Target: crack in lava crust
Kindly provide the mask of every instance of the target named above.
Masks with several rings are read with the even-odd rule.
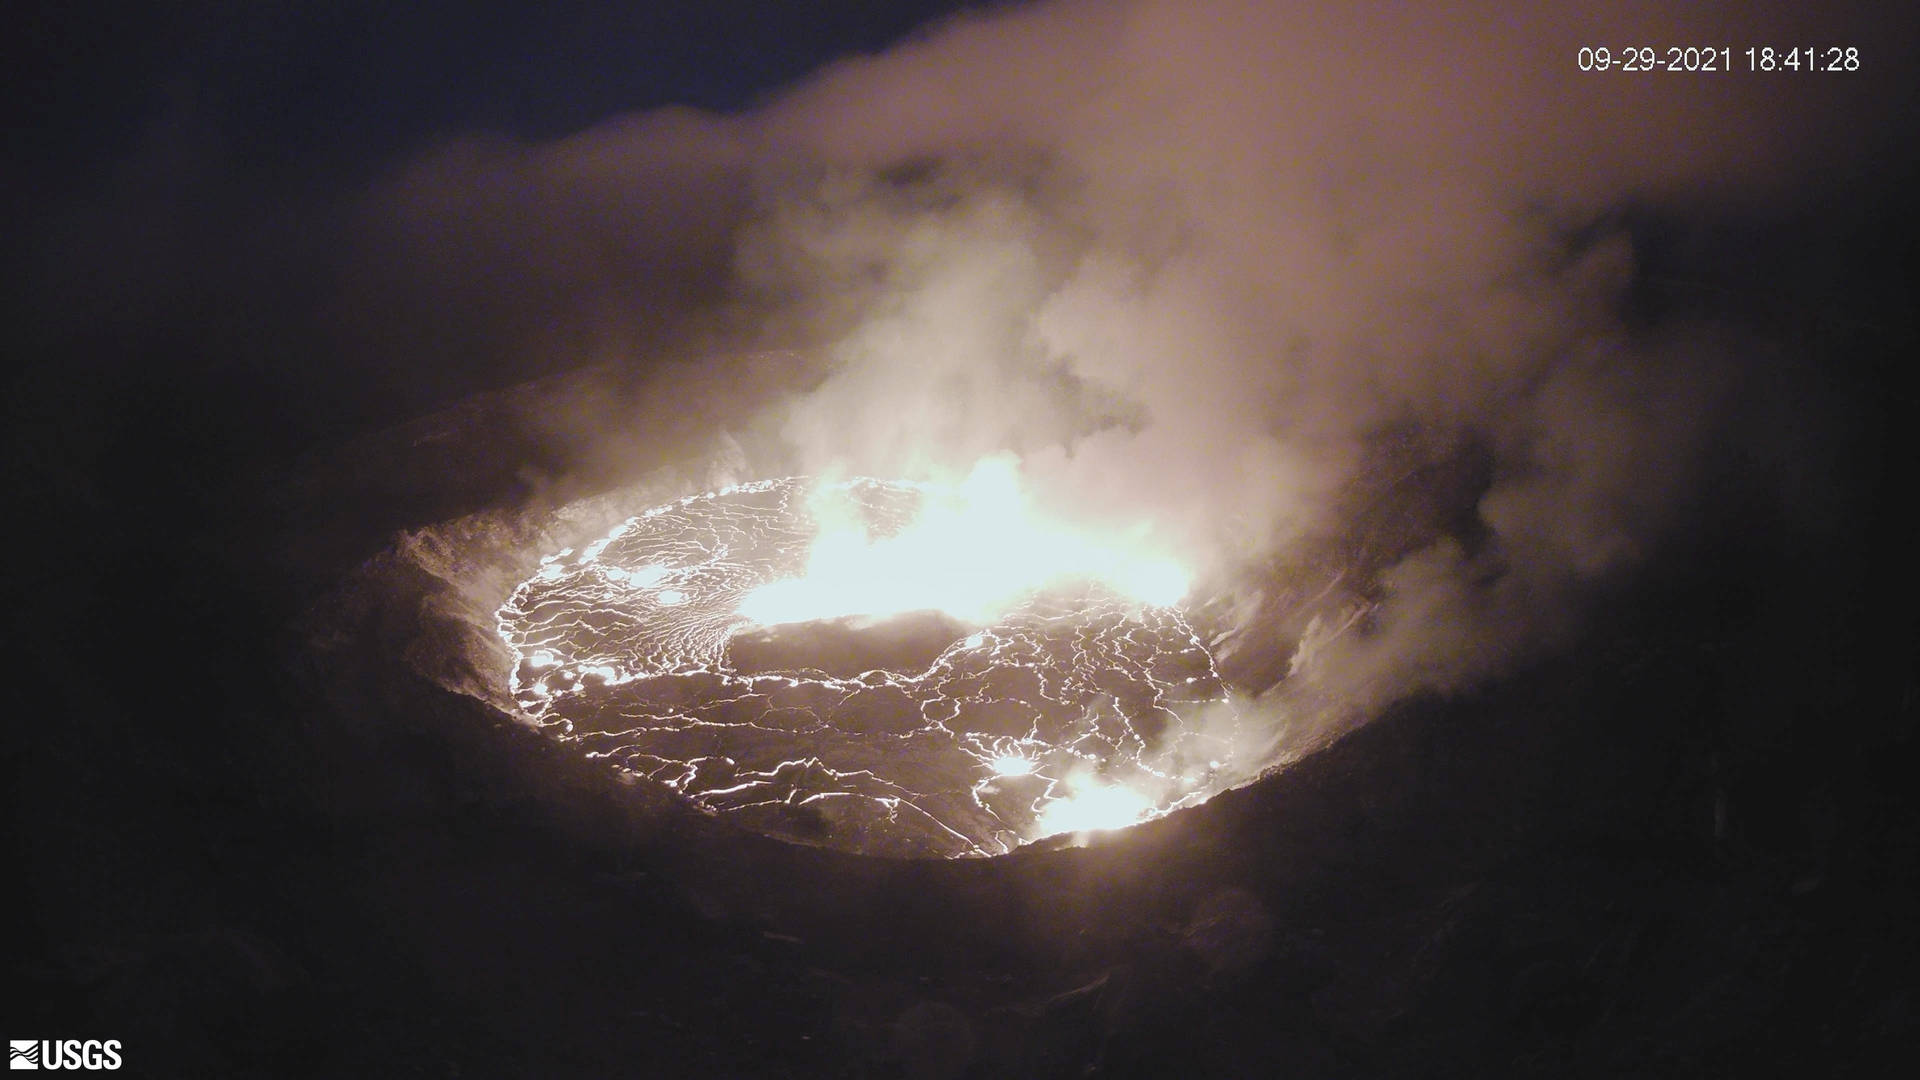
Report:
[[[511,688],[522,712],[561,740],[679,791],[701,806],[768,834],[870,854],[947,857],[997,854],[1049,833],[1129,824],[1211,796],[1216,772],[1231,754],[1233,714],[1211,656],[1179,609],[1131,600],[1095,582],[1063,582],[1029,593],[986,625],[914,622],[913,633],[940,626],[955,636],[922,670],[896,670],[880,664],[850,677],[804,661],[809,638],[845,642],[871,633],[878,649],[904,620],[860,618],[762,628],[738,612],[752,590],[801,575],[818,528],[807,508],[808,481],[792,478],[747,484],[666,504],[631,518],[593,545],[547,557],[499,610],[499,632],[516,656]],[[871,537],[889,537],[910,524],[935,488],[902,482],[861,479],[828,486],[856,506]],[[740,664],[729,646],[742,631],[778,636],[786,662]]]

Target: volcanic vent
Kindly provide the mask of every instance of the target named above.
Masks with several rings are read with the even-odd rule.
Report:
[[[796,478],[748,483],[654,507],[621,523],[599,541],[548,556],[498,611],[500,635],[513,654],[512,693],[519,710],[562,741],[679,791],[700,806],[767,834],[869,854],[946,857],[993,855],[1051,833],[1126,825],[1209,796],[1232,747],[1234,716],[1212,658],[1179,605],[1186,578],[1170,564],[1036,524],[1013,507],[1009,477],[987,467],[958,488],[865,478],[819,484]]]

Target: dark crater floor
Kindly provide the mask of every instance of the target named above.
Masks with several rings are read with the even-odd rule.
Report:
[[[1604,602],[1576,646],[1470,696],[1413,700],[1277,776],[1085,847],[1035,847],[987,860],[889,860],[805,848],[737,830],[517,724],[492,707],[427,562],[378,555],[396,532],[491,506],[560,501],[527,484],[518,464],[544,451],[508,397],[481,427],[448,426],[420,465],[405,432],[358,445],[296,481],[203,469],[203,490],[163,502],[137,481],[96,493],[49,483],[67,538],[14,594],[20,664],[59,704],[27,704],[7,746],[10,879],[26,913],[6,936],[9,1035],[122,1039],[129,1074],[171,1076],[1149,1077],[1527,1075],[1880,1075],[1916,1048],[1915,719],[1908,535],[1887,525],[1809,537],[1752,508],[1740,543],[1704,542]],[[886,640],[849,627],[844,654],[756,641],[760,665],[852,666],[950,631],[929,626]],[[1270,643],[1233,659],[1244,678],[1285,668],[1285,634],[1320,592],[1270,592]],[[304,620],[370,557],[391,591],[335,600],[323,638]],[[128,445],[162,443],[183,411],[165,411]],[[140,530],[109,528],[99,504],[141,509]]]

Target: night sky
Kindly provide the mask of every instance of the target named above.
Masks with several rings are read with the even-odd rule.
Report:
[[[1915,26],[1891,5],[1713,5],[1670,19],[1659,5],[1390,15],[1326,4],[1049,3],[254,3],[199,0],[14,9],[3,71],[7,497],[7,866],[23,917],[4,936],[9,1038],[123,1039],[130,1075],[970,1076],[1596,1074],[1874,1073],[1916,1042],[1915,578],[1910,530],[1920,155]],[[353,655],[398,657],[441,612],[423,593],[342,605],[340,584],[406,533],[479,511],[537,511],[675,461],[723,428],[799,472],[1022,454],[1032,480],[1084,512],[1148,515],[1246,591],[1233,668],[1271,703],[1343,699],[1369,722],[1308,764],[1110,845],[973,870],[818,859],[670,826],[642,838],[631,793],[459,696],[373,661],[353,680],[319,673],[315,610],[351,610]],[[1857,75],[1577,73],[1571,46],[1703,31],[1736,59],[1761,39],[1860,46]],[[1338,600],[1366,610],[1365,629],[1304,660],[1311,618]]]
[[[880,49],[935,19],[977,5],[924,3],[829,3],[806,7],[731,2],[677,5],[427,3],[398,6],[371,3],[31,5],[20,14],[7,95],[19,112],[15,163],[37,171],[67,168],[95,171],[129,149],[144,128],[169,109],[191,108],[231,151],[237,166],[275,174],[335,169],[349,176],[435,135],[480,129],[536,140],[566,134],[620,112],[677,104],[718,111],[740,110],[837,57]]]

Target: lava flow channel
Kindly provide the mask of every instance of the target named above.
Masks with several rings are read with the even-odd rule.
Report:
[[[817,486],[793,478],[752,483],[659,506],[624,522],[594,544],[548,556],[499,611],[499,631],[516,658],[510,684],[521,711],[560,740],[679,791],[701,806],[763,833],[870,854],[947,857],[993,855],[1048,834],[1128,825],[1207,797],[1231,748],[1235,719],[1210,655],[1168,593],[1185,589],[1159,565],[1134,563],[1004,518],[976,534],[959,517],[978,514],[978,482],[957,498],[952,489],[867,478]],[[1002,573],[973,555],[997,544],[1037,572]],[[947,547],[933,555],[906,540],[935,534]]]

